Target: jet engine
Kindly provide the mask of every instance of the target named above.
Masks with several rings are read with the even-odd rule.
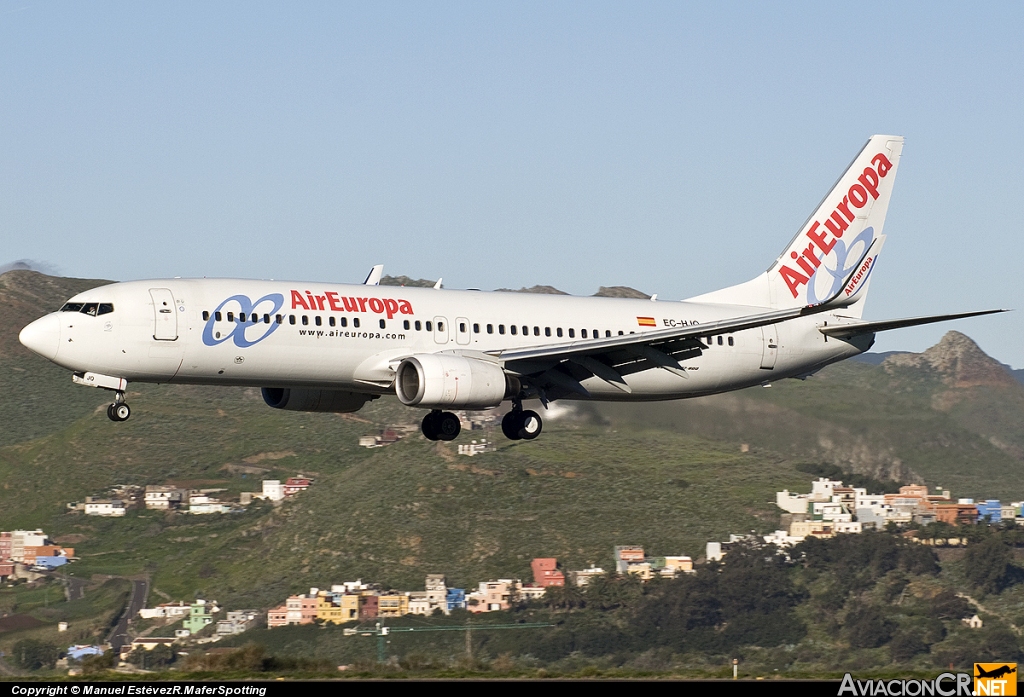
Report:
[[[262,395],[266,404],[272,408],[295,411],[344,413],[357,411],[363,407],[366,402],[377,398],[377,395],[365,394],[334,390],[314,389],[279,388],[262,388]]]
[[[406,358],[399,364],[395,381],[397,396],[406,406],[419,406],[435,408],[450,407],[476,409],[490,408],[499,405],[507,394],[509,385],[505,373],[499,365],[482,360],[453,355],[421,354]]]

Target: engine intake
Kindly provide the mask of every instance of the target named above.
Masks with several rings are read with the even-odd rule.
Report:
[[[403,359],[398,368],[395,385],[397,395],[402,403],[408,406],[440,407],[457,407],[475,409],[489,408],[499,405],[508,392],[508,381],[502,368],[496,364],[481,360],[452,355],[422,354]]]
[[[262,395],[266,404],[272,408],[295,411],[345,413],[357,411],[363,407],[366,402],[377,398],[377,395],[363,394],[344,391],[330,390],[283,388],[262,388]]]

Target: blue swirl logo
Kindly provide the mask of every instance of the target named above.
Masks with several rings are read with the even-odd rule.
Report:
[[[840,292],[846,280],[854,270],[860,259],[873,241],[873,227],[867,227],[847,245],[840,239],[834,239],[835,244],[829,255],[822,260],[821,266],[808,285],[807,290],[807,300],[809,305],[815,305],[825,301]],[[818,291],[818,281],[823,278],[828,284],[824,292],[819,298]],[[873,265],[859,283],[864,284],[872,270]],[[830,268],[829,261],[832,257],[834,252],[835,266]],[[826,274],[820,272],[825,270]]]
[[[231,339],[238,348],[247,348],[265,339],[280,327],[272,318],[284,304],[284,296],[279,293],[271,293],[253,302],[246,295],[234,295],[223,301],[210,316],[204,327],[202,338],[204,344],[213,347]],[[229,331],[215,332],[217,313],[226,312],[225,308],[231,311],[233,316],[232,321],[227,323]],[[261,314],[271,315],[271,323],[261,323],[253,321]]]

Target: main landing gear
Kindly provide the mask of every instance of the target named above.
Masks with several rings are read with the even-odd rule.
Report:
[[[125,397],[123,392],[119,391],[115,393],[115,399],[114,403],[110,404],[107,409],[107,416],[111,421],[120,422],[128,420],[131,414],[130,408],[124,400]]]
[[[421,424],[421,430],[426,438],[433,441],[450,441],[455,439],[461,431],[461,423],[457,415],[451,412],[443,412],[439,410],[433,410],[424,417]]]
[[[502,432],[509,440],[531,440],[537,438],[542,430],[542,421],[539,415],[531,410],[523,410],[520,403],[514,402],[512,411],[508,412],[502,419]]]

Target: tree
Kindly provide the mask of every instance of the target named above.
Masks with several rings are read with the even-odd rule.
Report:
[[[998,535],[990,535],[987,539],[977,544],[969,545],[964,557],[965,576],[974,586],[987,593],[998,593],[1018,580],[1019,573],[1012,563],[1012,551],[1001,539]]]
[[[29,670],[37,670],[43,668],[53,669],[59,657],[59,648],[54,644],[33,639],[24,639],[14,644],[11,653],[16,666]]]

